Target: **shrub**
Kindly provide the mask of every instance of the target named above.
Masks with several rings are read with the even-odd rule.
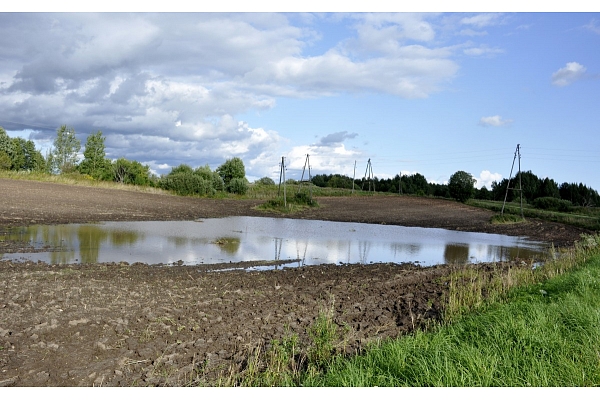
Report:
[[[536,199],[532,203],[535,208],[546,210],[554,211],[567,212],[572,211],[573,206],[571,202],[567,200],[564,200],[552,197],[540,197]]]
[[[275,183],[273,179],[269,177],[265,177],[258,179],[255,183],[255,184],[262,185],[275,185]]]
[[[205,195],[214,193],[214,189],[210,182],[198,175],[191,173],[179,172],[181,173],[170,174],[162,178],[160,182],[160,187],[163,189],[172,191],[177,194],[185,196],[190,195]]]
[[[232,178],[227,186],[227,191],[231,193],[238,194],[242,195],[247,193],[248,188],[248,184],[246,179],[244,178]]]

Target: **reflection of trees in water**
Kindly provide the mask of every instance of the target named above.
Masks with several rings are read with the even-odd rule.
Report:
[[[111,244],[115,246],[129,246],[135,244],[139,240],[144,238],[145,236],[136,231],[126,230],[110,230],[109,234]]]
[[[90,225],[81,225],[77,231],[79,243],[80,262],[85,263],[94,263],[98,262],[99,252],[102,242],[105,242],[108,237],[106,230],[98,226]]]
[[[445,245],[444,256],[445,263],[450,264],[454,263],[461,264],[467,263],[469,259],[469,244],[448,243]]]
[[[167,240],[169,243],[173,243],[177,248],[180,247],[186,246],[189,240],[189,239],[185,237],[169,236],[167,239]]]
[[[499,261],[504,261],[517,259],[534,259],[543,256],[545,252],[527,248],[498,246],[494,246],[490,251],[494,253],[493,257]]]

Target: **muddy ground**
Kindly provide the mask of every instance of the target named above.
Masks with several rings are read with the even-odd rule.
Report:
[[[444,277],[453,266],[420,267],[407,264],[325,265],[257,272],[234,271],[206,272],[207,266],[160,267],[138,263],[121,263],[52,265],[43,263],[0,261],[0,386],[154,386],[213,385],[219,375],[242,369],[254,349],[268,347],[272,340],[296,333],[304,344],[310,342],[306,332],[320,312],[331,312],[341,334],[338,350],[351,354],[361,350],[368,342],[396,336],[439,318],[447,285]],[[187,220],[228,216],[281,216],[256,210],[259,201],[185,198],[168,195],[37,182],[0,179],[0,235],[6,227],[36,224],[76,223],[102,221]],[[320,207],[285,217],[442,228],[523,236],[564,247],[571,245],[586,230],[537,220],[515,225],[490,225],[491,212],[449,201],[405,196],[319,198]],[[26,243],[0,241],[0,254],[22,251],[31,247]],[[251,266],[250,261],[237,266]]]

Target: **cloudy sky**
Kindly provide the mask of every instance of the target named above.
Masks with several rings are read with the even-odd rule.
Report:
[[[0,12],[0,124],[12,135],[34,140],[38,148],[48,149],[60,124],[72,125],[83,145],[88,134],[101,130],[105,134],[108,158],[124,157],[147,164],[159,175],[182,163],[215,168],[229,158],[241,157],[250,181],[266,175],[278,180],[280,159],[286,156],[287,176],[298,178],[309,153],[312,172],[364,176],[369,158],[375,175],[382,178],[419,172],[432,182],[444,183],[456,171],[465,170],[478,179],[478,187],[509,176],[517,144],[521,145],[521,168],[561,182],[582,182],[600,191],[600,38],[600,13],[526,13],[522,12],[480,13],[339,12],[329,13],[286,12],[220,13],[216,12],[94,13]]]

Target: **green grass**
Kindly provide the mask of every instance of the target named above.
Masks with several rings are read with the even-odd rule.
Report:
[[[529,204],[523,204],[523,217],[536,218],[549,221],[562,223],[594,230],[600,230],[600,207],[574,207],[573,212],[560,212],[537,209]],[[502,208],[503,202],[499,201],[483,200],[469,199],[466,204],[473,206],[487,209],[497,212],[501,212]],[[510,218],[510,216],[521,216],[520,203],[511,202],[505,204],[503,217]]]
[[[490,222],[493,224],[511,224],[525,222],[524,218],[520,217],[520,215],[508,214],[497,214],[492,217]]]
[[[170,192],[155,187],[134,185],[115,183],[117,182],[101,181],[95,180],[90,176],[77,173],[61,174],[57,175],[40,172],[14,171],[0,171],[0,178],[18,180],[25,180],[65,184],[79,186],[98,187],[102,188],[154,193],[170,194]]]
[[[584,238],[573,257],[555,261],[540,269],[542,282],[510,289],[503,298],[479,307],[476,312],[462,314],[454,323],[441,325],[428,332],[419,331],[396,340],[390,340],[371,347],[362,355],[350,358],[337,357],[323,374],[307,376],[299,383],[304,386],[413,386],[474,387],[491,386],[514,387],[539,386],[600,386],[600,255],[598,250],[600,237]],[[544,276],[555,276],[544,281]]]

